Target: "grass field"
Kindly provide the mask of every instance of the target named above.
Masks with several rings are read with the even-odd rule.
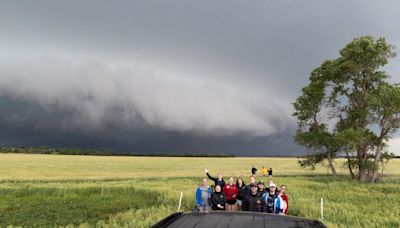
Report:
[[[290,198],[289,214],[314,219],[319,219],[319,201],[322,196],[325,204],[324,213],[324,223],[331,227],[400,227],[400,160],[392,160],[385,169],[386,176],[383,182],[378,184],[366,184],[353,181],[348,178],[342,160],[336,161],[340,176],[336,178],[328,177],[328,169],[322,166],[313,171],[298,168],[296,158],[178,158],[156,157],[117,157],[9,154],[0,154],[0,226],[47,227],[148,227],[177,209],[179,193],[184,192],[183,208],[190,211],[194,205],[194,191],[204,175],[204,168],[208,168],[213,173],[221,172],[227,175],[247,177],[253,164],[260,169],[263,165],[274,168],[274,182],[287,185],[287,191]],[[267,181],[263,176],[257,178]]]

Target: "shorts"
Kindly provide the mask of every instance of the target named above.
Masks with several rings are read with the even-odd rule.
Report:
[[[242,200],[236,199],[236,205],[241,206],[242,206]]]
[[[236,200],[234,199],[232,200],[228,200],[227,199],[226,204],[230,205],[234,205],[236,202]]]

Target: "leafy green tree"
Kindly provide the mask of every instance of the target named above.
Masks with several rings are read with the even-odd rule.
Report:
[[[389,75],[380,69],[388,63],[388,59],[396,57],[395,47],[387,43],[384,38],[375,39],[370,36],[364,36],[353,40],[340,51],[340,56],[336,59],[326,61],[311,73],[309,85],[303,88],[301,96],[294,102],[295,114],[298,120],[298,129],[296,137],[297,142],[319,152],[319,156],[324,153],[328,161],[339,152],[347,154],[349,171],[352,176],[362,181],[370,180],[374,182],[378,179],[378,168],[384,164],[381,156],[391,135],[400,127],[400,87],[396,84],[392,85],[388,81]],[[358,169],[357,175],[354,174],[354,169]]]
[[[302,167],[310,167],[314,169],[315,165],[327,159],[333,176],[336,176],[336,170],[333,163],[333,159],[338,149],[337,145],[334,141],[335,135],[329,132],[327,127],[328,125],[329,118],[322,118],[320,113],[324,110],[325,100],[325,93],[326,83],[322,76],[327,64],[323,64],[320,68],[315,69],[311,74],[310,79],[310,84],[302,89],[302,95],[294,102],[295,112],[293,115],[297,117],[298,121],[298,130],[295,139],[297,143],[306,147],[311,151],[311,155],[304,160],[300,160],[299,162]]]

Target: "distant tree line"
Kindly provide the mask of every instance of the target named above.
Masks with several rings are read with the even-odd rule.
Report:
[[[194,154],[188,153],[180,154],[170,153],[166,154],[154,153],[132,153],[115,151],[110,149],[92,149],[70,148],[54,148],[47,146],[41,146],[31,147],[33,146],[23,147],[4,146],[0,148],[0,153],[11,153],[34,154],[43,154],[66,155],[85,155],[108,156],[147,156],[170,157],[235,157],[235,155],[231,154],[216,153],[216,154],[212,153]]]

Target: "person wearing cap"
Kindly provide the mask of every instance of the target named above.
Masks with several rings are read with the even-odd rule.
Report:
[[[274,182],[271,180],[269,180],[266,188],[265,188],[267,193],[269,193],[269,186]]]
[[[212,194],[211,190],[209,186],[207,186],[207,179],[203,178],[201,186],[198,187],[196,193],[196,205],[199,212],[208,212],[211,205],[211,194]]]
[[[215,182],[215,186],[219,185],[219,187],[220,185],[222,189],[223,188],[225,184],[225,182],[223,178],[223,175],[220,173],[217,174],[217,178],[211,176],[209,173],[208,169],[204,169],[204,170],[206,173],[209,179],[213,180]]]
[[[235,183],[234,182],[234,178],[232,177],[229,178],[229,183],[225,184],[225,185],[223,188],[223,192],[225,193],[226,197],[226,210],[229,211],[234,211],[234,207],[236,203],[236,198],[238,193],[238,189]]]
[[[243,211],[263,212],[266,211],[266,205],[264,197],[261,197],[263,196],[259,194],[257,186],[255,183],[252,183],[249,185],[251,190],[249,194],[244,197],[243,202],[243,206],[242,204]]]
[[[265,195],[264,199],[266,204],[266,211],[267,213],[284,214],[283,211],[283,207],[282,198],[277,194],[276,189],[276,185],[273,183],[272,182],[269,186],[269,193]]]
[[[266,189],[265,190],[265,185],[263,181],[259,181],[257,185],[258,189],[258,191],[263,197],[264,195],[264,194],[268,193]]]

